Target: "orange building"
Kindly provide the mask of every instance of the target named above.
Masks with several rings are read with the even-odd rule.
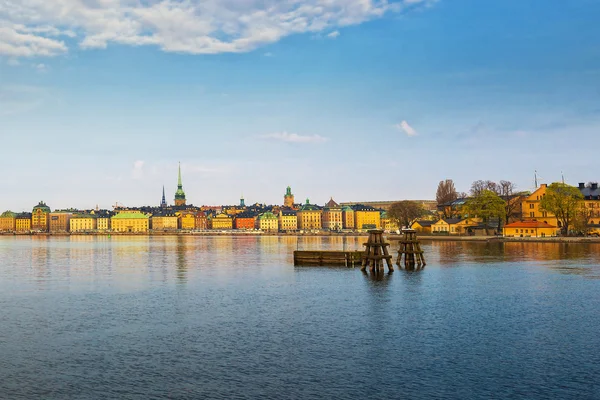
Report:
[[[201,230],[205,230],[208,229],[208,219],[206,213],[203,211],[198,211],[195,215],[195,225],[196,223],[195,229]]]
[[[504,236],[515,237],[537,237],[556,236],[558,233],[558,228],[545,222],[537,221],[520,221],[505,225],[503,232]]]
[[[236,215],[236,216],[234,220],[234,229],[253,230],[255,227],[255,216],[249,213],[243,213]]]

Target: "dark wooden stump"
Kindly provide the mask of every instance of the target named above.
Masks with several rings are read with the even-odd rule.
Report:
[[[404,236],[400,243],[400,247],[398,253],[397,265],[402,269],[402,259],[404,256],[404,265],[405,269],[409,270],[422,269],[426,264],[423,253],[424,253],[420,246],[420,242],[417,240],[416,231],[411,229],[404,229],[403,232]]]
[[[388,267],[389,271],[393,271],[392,257],[388,252],[389,243],[384,243],[383,230],[368,230],[369,236],[367,243],[362,244],[366,247],[362,262],[361,270],[366,270],[368,266],[371,271],[384,271],[383,260],[385,260]]]

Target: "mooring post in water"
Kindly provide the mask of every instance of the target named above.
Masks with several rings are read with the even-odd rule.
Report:
[[[365,271],[368,266],[372,272],[373,270],[384,271],[383,260],[385,260],[390,272],[393,271],[392,257],[388,252],[389,243],[384,243],[383,230],[368,230],[369,237],[367,242],[362,245],[366,246],[364,257],[363,255],[361,270]]]
[[[398,267],[402,268],[402,258],[404,255],[404,265],[407,270],[421,269],[426,265],[422,249],[416,235],[416,231],[412,229],[404,229],[403,232],[404,236],[400,243],[397,262]]]

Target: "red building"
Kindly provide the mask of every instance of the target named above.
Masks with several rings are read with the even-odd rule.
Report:
[[[198,211],[195,216],[196,220],[196,229],[205,230],[203,229],[208,229],[208,222],[206,214],[202,211]]]
[[[255,228],[255,216],[244,213],[237,215],[234,220],[234,226],[233,224],[234,229],[242,229],[251,230]]]

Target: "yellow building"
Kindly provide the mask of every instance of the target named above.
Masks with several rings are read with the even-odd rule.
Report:
[[[537,221],[544,222],[550,225],[557,224],[557,220],[554,214],[540,210],[540,202],[547,190],[547,184],[541,184],[534,192],[524,198],[521,205],[522,211],[522,221]]]
[[[151,221],[151,229],[157,231],[173,230],[177,230],[179,221],[178,217],[175,213],[165,212],[160,212],[162,213],[157,213],[151,216],[150,223]]]
[[[321,208],[315,205],[310,204],[309,199],[307,199],[306,202],[297,212],[298,229],[305,230],[318,230],[322,228],[322,212]]]
[[[178,228],[182,230],[192,230],[196,229],[196,216],[194,212],[186,210],[187,211],[182,211],[177,213],[178,217]]]
[[[97,217],[96,222],[97,226],[97,230],[102,232],[107,231],[111,229],[110,221],[110,217],[106,216],[100,216],[102,217]]]
[[[15,220],[15,226],[16,232],[29,232],[31,229],[32,214],[28,213],[20,213],[22,214],[17,214]]]
[[[259,229],[265,232],[277,232],[279,229],[279,222],[277,217],[271,212],[266,212],[259,215],[257,219],[258,229]]]
[[[296,231],[298,228],[298,222],[297,213],[295,210],[287,209],[282,209],[278,215],[279,221],[279,229],[283,231]]]
[[[349,206],[344,206],[342,209],[342,220],[343,228],[346,229],[354,229],[355,227],[354,210]]]
[[[80,214],[72,216],[69,222],[70,226],[69,228],[72,233],[82,232],[86,232],[95,231],[97,228],[97,220],[94,216],[87,214]]]
[[[353,206],[355,221],[355,225],[354,223],[356,229],[381,229],[381,215],[380,211],[370,206],[366,206],[361,204],[356,204],[358,205]]]
[[[16,229],[16,213],[10,211],[6,211],[0,215],[0,231],[9,232],[14,232]]]
[[[137,233],[144,232],[148,232],[149,226],[149,217],[146,215],[138,211],[121,211],[116,215],[111,218],[111,230],[117,232]]]
[[[476,218],[470,219],[449,218],[445,219],[441,219],[430,226],[433,234],[438,234],[461,235],[468,234],[472,228],[479,226],[479,222]]]
[[[514,237],[539,237],[556,236],[558,233],[558,228],[545,222],[537,221],[519,221],[521,222],[516,222],[505,225],[503,232],[503,236]]]
[[[323,229],[337,231],[343,229],[342,207],[331,198],[330,197],[330,201],[326,203],[323,209],[322,216],[322,225]]]
[[[209,217],[209,229],[220,230],[229,230],[233,229],[233,219],[227,214],[222,213],[215,216]]]
[[[418,220],[413,222],[410,226],[410,228],[421,234],[431,234],[432,230],[432,226],[435,222],[436,221],[424,220]]]
[[[42,201],[37,205],[33,208],[31,219],[31,230],[37,231],[41,231],[45,232],[48,231],[49,225],[49,220],[48,216],[51,211],[49,207]]]

